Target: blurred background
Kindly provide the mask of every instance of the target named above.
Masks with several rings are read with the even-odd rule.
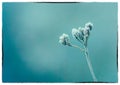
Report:
[[[59,44],[59,36],[63,33],[67,33],[70,37],[70,41],[74,44],[79,45],[82,49],[82,45],[72,37],[71,32],[72,28],[84,27],[85,23],[92,22],[94,26],[88,41],[88,45],[89,53],[92,65],[96,76],[99,82],[118,82],[117,57],[117,31],[118,26],[117,3],[79,3],[34,3],[30,2],[22,3],[6,3],[8,2],[2,4],[2,27],[3,25],[2,32],[2,40],[3,50],[2,58],[3,56],[2,64],[3,62],[2,69],[2,78],[3,82],[92,82],[93,80],[88,67],[85,57],[84,52],[82,52],[78,49],[66,46]]]

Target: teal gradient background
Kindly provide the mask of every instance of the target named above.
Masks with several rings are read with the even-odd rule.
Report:
[[[93,82],[93,80],[88,67],[85,57],[84,52],[82,52],[78,49],[66,46],[59,44],[59,36],[65,33],[69,34],[71,43],[81,46],[83,46],[72,37],[71,32],[72,28],[77,28],[80,26],[84,27],[85,23],[91,21],[94,25],[94,26],[88,41],[88,45],[90,57],[93,67],[96,76],[99,82],[118,82],[117,57],[117,42],[118,20],[117,13],[118,9],[117,7],[117,3],[94,3],[96,2],[90,3],[34,3],[30,2],[22,3],[14,3],[3,3],[2,6],[2,21],[3,25],[2,32],[3,55],[2,78],[3,82]]]

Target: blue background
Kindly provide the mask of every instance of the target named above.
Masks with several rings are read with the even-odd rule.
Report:
[[[79,3],[28,3],[18,3],[3,3],[2,5],[3,13],[2,17],[3,17],[2,21],[3,25],[2,31],[3,51],[3,59],[2,74],[2,78],[3,82],[92,82],[93,80],[88,67],[85,57],[84,52],[82,52],[78,49],[62,45],[58,43],[59,37],[63,32],[69,34],[71,42],[82,47],[82,45],[74,39],[71,34],[71,28],[77,28],[80,26],[84,27],[85,23],[90,21],[95,25],[91,33],[90,37],[88,41],[88,45],[90,57],[93,67],[96,76],[99,82],[118,82],[117,65],[117,32],[118,28],[117,15],[117,3]]]

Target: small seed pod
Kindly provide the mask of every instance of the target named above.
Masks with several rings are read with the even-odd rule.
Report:
[[[69,41],[69,36],[67,34],[63,33],[59,38],[59,43],[62,43],[60,44],[71,46],[70,42]]]
[[[84,29],[80,27],[78,29],[79,33],[79,37],[83,42],[84,37],[83,30]]]
[[[90,33],[90,30],[85,28],[83,29],[83,33],[85,37],[89,37]]]
[[[79,32],[75,27],[74,29],[73,27],[72,32],[73,37],[74,37],[79,40]]]
[[[91,30],[92,30],[93,26],[94,25],[90,22],[89,22],[85,24],[85,28]]]

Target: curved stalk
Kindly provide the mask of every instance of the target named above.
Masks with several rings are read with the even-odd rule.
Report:
[[[88,48],[84,46],[85,51],[85,55],[89,69],[91,74],[94,81],[95,82],[97,82],[97,79],[93,70],[91,62],[89,56],[88,52]]]

